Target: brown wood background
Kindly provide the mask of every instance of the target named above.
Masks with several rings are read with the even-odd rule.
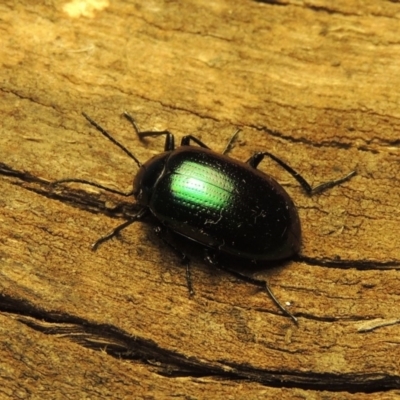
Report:
[[[0,398],[144,398],[227,399],[304,398],[355,399],[400,397],[400,249],[399,175],[400,113],[400,3],[378,0],[197,1],[13,1],[0,3],[0,150],[0,356]],[[94,254],[89,245],[123,220],[113,210],[122,199],[86,186],[72,185],[52,191],[46,182],[68,177],[88,179],[128,191],[137,167],[89,125],[80,112],[85,111],[143,160],[160,151],[163,139],[147,141],[144,147],[121,114],[130,111],[143,129],[170,129],[178,137],[191,132],[219,152],[236,127],[243,128],[231,156],[245,161],[255,150],[268,150],[283,158],[314,184],[357,170],[358,175],[349,182],[310,199],[289,175],[267,161],[260,167],[281,181],[298,205],[303,231],[303,256],[310,258],[256,273],[257,278],[268,279],[278,298],[299,318],[299,327],[286,318],[263,292],[228,275],[210,269],[201,262],[193,262],[194,297],[189,300],[183,270],[176,257],[145,224],[137,224],[124,231],[121,239],[106,243]]]

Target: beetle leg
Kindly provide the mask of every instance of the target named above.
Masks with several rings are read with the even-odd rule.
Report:
[[[222,153],[224,155],[228,153],[232,148],[233,147],[233,143],[235,140],[238,134],[241,130],[239,129],[237,129],[231,137],[225,147],[225,148]]]
[[[184,263],[186,270],[186,276],[187,286],[189,293],[190,297],[194,295],[195,293],[193,289],[192,281],[191,277],[190,258],[184,253],[180,250],[172,243],[167,239],[168,229],[163,227],[159,226],[155,228],[155,230],[156,234],[161,238],[166,245],[168,245],[181,259],[183,265]]]
[[[181,146],[187,145],[190,146],[190,142],[192,141],[199,145],[201,147],[209,149],[210,148],[206,145],[199,139],[194,136],[190,135],[187,135],[182,138],[181,142]],[[229,140],[222,153],[224,155],[230,151],[232,147],[232,145],[237,136],[240,131],[238,128]]]
[[[186,277],[187,285],[189,293],[189,296],[193,296],[195,292],[194,293],[191,276],[190,260],[188,257],[184,256],[184,259],[181,261],[185,264],[186,268]]]
[[[327,189],[338,185],[348,180],[353,177],[356,173],[356,171],[352,171],[344,177],[338,179],[325,182],[313,187],[296,171],[280,159],[272,154],[268,152],[256,152],[251,158],[246,161],[252,167],[256,169],[259,164],[264,158],[266,156],[272,159],[293,176],[299,183],[305,191],[310,196],[323,191]]]
[[[199,145],[201,147],[209,149],[210,148],[206,145],[199,139],[194,136],[190,135],[185,135],[187,136],[182,137],[181,144],[181,146],[188,146],[192,145],[189,143],[192,141]]]
[[[92,246],[92,250],[95,251],[98,249],[99,245],[107,241],[116,236],[124,229],[135,222],[141,219],[148,213],[148,209],[146,208],[142,208],[137,214],[130,217],[126,221],[115,228],[110,232],[104,236],[100,237]]]
[[[210,254],[209,250],[206,250],[205,261],[213,266],[234,276],[244,281],[249,283],[260,287],[266,290],[267,293],[280,310],[289,317],[297,324],[298,324],[297,318],[283,306],[275,296],[272,291],[267,281],[257,279],[253,278],[234,270],[224,266],[219,263],[214,255]]]
[[[124,111],[124,115],[132,125],[136,133],[141,140],[144,137],[150,136],[155,137],[164,135],[166,136],[164,148],[164,151],[171,151],[175,149],[174,136],[173,134],[166,130],[162,131],[140,131],[134,119],[129,113],[125,112]]]

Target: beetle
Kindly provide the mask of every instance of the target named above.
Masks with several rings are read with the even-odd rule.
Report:
[[[190,295],[193,294],[188,258],[183,242],[188,240],[200,246],[205,261],[220,269],[226,270],[244,280],[264,288],[280,309],[297,323],[297,318],[282,305],[273,294],[266,281],[258,280],[226,267],[219,261],[221,256],[228,256],[237,260],[256,262],[270,262],[288,259],[300,252],[301,243],[301,225],[295,204],[283,187],[270,176],[256,168],[266,156],[276,162],[297,180],[308,195],[313,195],[348,180],[356,174],[355,170],[341,178],[323,183],[313,188],[300,174],[276,156],[268,152],[257,152],[244,163],[226,156],[238,131],[234,135],[222,153],[216,153],[195,136],[189,135],[183,137],[179,147],[175,148],[174,135],[168,131],[140,131],[133,117],[125,111],[124,116],[129,120],[140,139],[149,136],[165,136],[164,151],[142,164],[132,153],[85,113],[83,115],[100,133],[122,150],[136,163],[139,169],[133,181],[133,189],[127,193],[112,189],[91,181],[79,179],[64,179],[53,182],[53,185],[70,182],[76,182],[86,184],[127,197],[134,196],[141,209],[109,233],[96,241],[93,246],[94,251],[102,243],[110,239],[136,221],[145,219],[149,215],[153,216],[157,222],[156,232],[176,251],[181,255],[186,267],[186,277]],[[178,239],[173,242],[168,239],[172,235]]]

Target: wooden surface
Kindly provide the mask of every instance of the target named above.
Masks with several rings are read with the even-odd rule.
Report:
[[[400,397],[400,249],[399,175],[400,99],[400,3],[387,1],[264,1],[96,1],[76,2],[5,1],[0,4],[1,119],[0,216],[0,398],[136,398],[251,399],[280,398],[379,399]],[[243,129],[230,156],[245,160],[256,150],[271,151],[288,162],[314,184],[357,170],[358,175],[349,182],[309,199],[290,176],[268,161],[260,167],[280,181],[298,205],[303,231],[302,259],[254,274],[260,279],[268,279],[277,296],[299,319],[298,327],[282,315],[265,293],[224,273],[211,270],[201,262],[193,262],[194,298],[188,297],[184,271],[177,258],[156,236],[151,226],[137,223],[93,253],[89,248],[95,240],[123,221],[119,206],[123,199],[86,186],[70,185],[52,191],[47,182],[68,177],[83,178],[128,191],[137,168],[132,161],[95,131],[80,114],[84,110],[144,161],[162,149],[162,139],[139,142],[127,121],[120,116],[125,109],[134,115],[141,129],[170,129],[178,137],[191,132],[219,152],[237,127]]]

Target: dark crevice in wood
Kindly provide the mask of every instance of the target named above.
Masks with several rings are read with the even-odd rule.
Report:
[[[400,261],[396,260],[389,261],[367,260],[368,259],[358,260],[344,260],[339,257],[336,259],[314,258],[303,255],[298,255],[293,257],[293,261],[303,262],[311,265],[331,267],[342,269],[348,269],[353,268],[359,270],[385,270],[400,269]]]
[[[14,184],[48,198],[59,201],[82,210],[98,214],[100,213],[112,218],[125,219],[137,213],[142,208],[134,203],[130,203],[125,201],[116,200],[114,206],[110,206],[109,199],[102,194],[92,194],[80,189],[73,189],[66,185],[59,186],[53,188],[50,181],[36,177],[28,172],[16,170],[3,163],[0,163],[0,175],[11,176],[19,179],[21,182],[12,182]],[[332,259],[307,257],[309,256],[300,254],[292,257],[292,261],[303,262],[310,265],[347,269],[353,268],[359,270],[395,270],[400,269],[400,260],[393,260],[385,261],[362,259],[348,260],[342,259],[338,256]],[[269,262],[268,267],[278,266],[287,261],[287,259],[282,262]],[[257,266],[253,267],[246,265],[245,270],[258,270]],[[33,185],[25,185],[22,181]]]
[[[356,15],[356,14],[348,12],[344,12],[338,8],[339,9],[336,9],[324,6],[317,6],[309,4],[300,4],[302,5],[296,4],[298,3],[293,4],[289,1],[277,0],[252,0],[258,3],[264,3],[273,5],[284,6],[289,6],[300,7],[311,10],[317,12],[323,12],[331,15],[334,14],[342,15],[347,16]]]
[[[305,137],[296,138],[292,136],[288,135],[276,130],[271,129],[267,127],[253,126],[249,127],[261,132],[265,132],[270,135],[274,137],[280,138],[292,143],[299,143],[312,146],[318,148],[326,147],[330,148],[345,149],[349,149],[353,147],[352,143],[347,143],[330,140],[324,141],[320,141],[317,143],[313,141],[303,138]]]
[[[249,380],[258,382],[267,386],[332,391],[346,391],[352,393],[370,393],[398,388],[400,384],[399,377],[382,374],[367,374],[363,373],[343,374],[330,374],[307,372],[298,373],[291,371],[274,371],[258,369],[246,364],[235,364],[223,359],[212,362],[201,361],[193,357],[187,357],[174,351],[162,348],[151,340],[131,335],[109,324],[97,324],[75,316],[38,308],[24,300],[16,299],[3,294],[0,298],[0,312],[11,314],[22,323],[37,331],[69,340],[91,349],[105,352],[109,355],[118,359],[135,361],[147,365],[159,374],[168,377],[210,377],[234,380]]]
[[[119,201],[115,206],[109,207],[109,198],[101,199],[104,198],[103,193],[95,194],[89,193],[81,189],[73,189],[66,185],[52,187],[50,181],[37,177],[25,171],[16,170],[3,163],[0,162],[0,175],[11,176],[19,179],[21,182],[14,182],[12,183],[25,189],[51,199],[60,201],[71,206],[93,213],[101,213],[110,217],[119,218],[124,218],[138,211],[142,207],[136,207],[134,203]],[[22,183],[23,182],[33,184],[28,186]]]
[[[289,5],[288,2],[284,1],[276,0],[254,0],[255,2],[268,4],[273,5],[281,6],[285,6]]]

